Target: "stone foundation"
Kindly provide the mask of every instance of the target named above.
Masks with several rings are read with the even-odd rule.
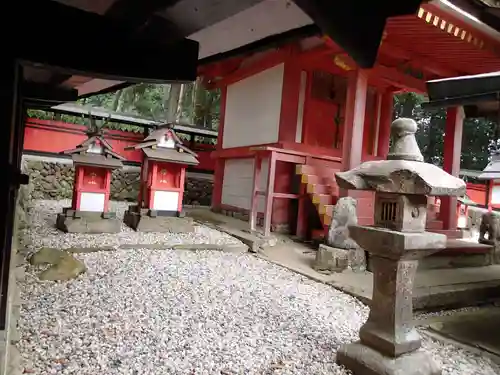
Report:
[[[219,213],[226,216],[233,217],[240,220],[248,222],[250,217],[249,210],[233,207],[229,208],[219,209],[212,209],[213,212]],[[287,234],[291,233],[289,224],[285,223],[271,223],[271,231],[278,233]],[[258,214],[256,220],[256,225],[262,227],[264,223],[264,218],[262,214]]]
[[[166,216],[159,215],[156,211],[147,209],[141,209],[136,205],[130,206],[124,215],[124,223],[131,228],[137,231],[144,232],[166,232],[177,233],[194,232],[194,226],[191,218],[185,218],[182,213],[176,213],[175,216],[170,215]]]
[[[76,211],[69,208],[65,208],[62,213],[58,214],[56,222],[56,227],[62,231],[68,233],[87,233],[91,234],[102,233],[119,233],[121,230],[121,221],[116,218],[116,214],[111,212],[104,213],[100,212],[94,212]]]
[[[65,199],[71,199],[73,190],[74,169],[71,163],[65,159],[60,159],[61,162],[34,160],[28,159],[24,161],[26,172],[29,175],[33,185],[33,199],[52,199],[56,200]],[[124,201],[136,201],[139,190],[139,178],[140,168],[135,166],[126,166],[125,168],[113,171],[110,196],[111,200]],[[197,205],[210,206],[212,197],[213,182],[209,179],[199,178],[194,178],[186,175],[185,190],[183,204],[188,205]]]

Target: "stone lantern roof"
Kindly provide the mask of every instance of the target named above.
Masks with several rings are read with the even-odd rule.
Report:
[[[497,152],[493,154],[490,162],[489,163],[478,177],[478,179],[488,180],[499,179],[500,179],[500,153],[498,150]]]
[[[173,128],[173,124],[167,124],[156,129],[141,142],[134,146],[128,147],[125,149],[141,149],[149,159],[159,161],[191,165],[198,165],[197,154],[184,145],[175,132]]]
[[[92,131],[87,133],[88,138],[74,149],[63,151],[63,154],[71,155],[74,164],[102,167],[112,169],[122,168],[123,166],[122,161],[126,159],[115,152],[110,144],[105,140],[100,131]]]
[[[394,121],[391,126],[392,148],[386,160],[366,162],[349,171],[336,173],[336,181],[340,188],[354,190],[369,190],[384,193],[425,195],[432,196],[463,196],[466,192],[466,185],[464,181],[449,174],[433,164],[425,163],[415,138],[415,133],[417,129],[417,124],[413,119],[401,118]]]

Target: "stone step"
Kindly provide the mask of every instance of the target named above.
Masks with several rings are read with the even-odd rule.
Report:
[[[466,253],[444,254],[440,254],[438,253],[424,258],[419,261],[419,270],[444,269],[474,267],[482,267],[492,265],[492,258],[490,253]]]
[[[451,230],[435,229],[429,228],[428,230],[429,232],[445,234],[448,238],[453,239],[458,239],[463,238],[463,234],[461,230]]]
[[[442,230],[443,226],[443,225],[442,221],[438,220],[428,220],[426,223],[426,229],[429,230],[433,229],[436,230]]]

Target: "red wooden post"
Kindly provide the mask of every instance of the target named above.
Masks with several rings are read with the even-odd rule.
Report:
[[[362,159],[363,133],[364,125],[367,90],[367,72],[362,70],[356,70],[349,76],[347,92],[344,126],[342,157],[342,166],[343,170],[349,170],[359,165]],[[341,196],[346,196],[350,194],[346,191],[340,191]]]
[[[376,155],[380,157],[385,159],[389,151],[390,137],[390,128],[393,118],[393,109],[394,105],[393,100],[394,93],[388,91],[383,93],[382,93],[380,113],[379,132],[378,136],[377,151]]]
[[[462,107],[447,108],[447,113],[444,143],[444,151],[443,170],[454,176],[459,176],[460,168],[460,162],[463,127],[463,120],[464,116]],[[458,217],[457,212],[457,197],[442,197],[441,202],[440,214],[444,230],[456,230]]]
[[[220,158],[215,161],[214,176],[214,183],[212,195],[212,200],[211,204],[212,208],[216,210],[220,207],[222,199],[222,190],[224,178],[224,174],[225,160]],[[225,86],[221,88],[220,109],[220,120],[219,124],[217,141],[216,150],[218,151],[222,150],[223,146],[223,137],[224,129],[225,115],[227,92],[227,87]]]
[[[283,84],[282,91],[280,117],[278,140],[280,142],[295,142],[298,111],[301,74],[301,70],[297,63],[290,59],[285,62],[284,65]]]
[[[254,166],[253,183],[251,200],[250,223],[250,227],[251,231],[256,231],[256,225],[258,209],[258,193],[260,180],[260,176],[262,160],[260,153],[256,153],[255,158]]]
[[[183,204],[183,200],[185,181],[186,169],[183,167],[181,167],[180,170],[178,177],[179,178],[178,185],[179,190],[178,201],[178,212],[182,211]]]
[[[305,203],[306,205],[307,194],[306,185],[301,183],[299,192],[300,196],[298,202],[297,224],[296,229],[296,236],[300,238],[305,238],[306,236],[307,223],[306,222],[306,210]]]
[[[275,152],[271,152],[269,158],[269,165],[267,185],[265,198],[264,219],[264,236],[270,236],[272,213],[272,207],[274,196],[275,173],[276,169],[276,156]]]
[[[112,174],[111,170],[106,170],[105,179],[104,185],[106,190],[105,191],[104,210],[103,212],[108,212],[109,206],[110,193],[111,183],[111,178]]]

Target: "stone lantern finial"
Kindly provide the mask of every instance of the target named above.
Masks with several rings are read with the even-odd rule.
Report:
[[[417,130],[417,124],[413,119],[405,118],[400,118],[392,122],[391,129],[392,146],[387,158],[389,160],[405,160],[423,162],[424,158],[416,141],[415,134]]]

